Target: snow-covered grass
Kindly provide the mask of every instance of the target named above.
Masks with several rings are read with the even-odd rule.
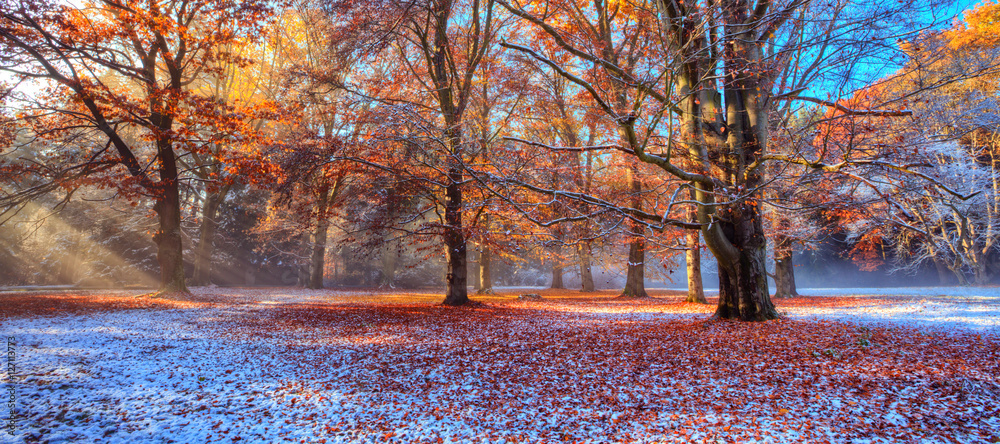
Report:
[[[434,305],[441,297],[433,293],[200,288],[190,302],[148,302],[117,293],[85,306],[92,296],[35,303],[4,304],[0,310],[3,335],[16,339],[16,434],[0,431],[0,443],[9,442],[447,442],[940,442],[993,442],[1000,439],[1000,384],[998,380],[998,294],[921,293],[917,297],[862,291],[776,301],[787,319],[765,323],[705,322],[713,307],[682,303],[675,293],[644,301],[615,300],[611,292],[597,296],[543,291],[543,301],[519,302],[514,291],[487,298],[488,306],[455,309]],[[16,299],[0,294],[0,304]]]
[[[800,294],[811,296],[854,296],[858,295],[895,296],[904,296],[913,297],[926,296],[957,297],[993,299],[1000,299],[1000,287],[913,287],[853,288],[804,288],[799,291]]]
[[[983,289],[959,289],[921,288],[913,296],[894,291],[880,294],[874,289],[859,289],[842,293],[857,303],[836,306],[808,305],[787,308],[787,315],[794,319],[819,318],[882,325],[898,325],[933,331],[968,330],[996,335],[1000,333],[1000,293],[995,288]],[[837,295],[836,291],[828,291],[826,295]],[[812,291],[807,294],[816,294],[821,292]]]

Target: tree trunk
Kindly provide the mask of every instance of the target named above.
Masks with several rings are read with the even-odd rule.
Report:
[[[446,157],[447,173],[445,191],[443,239],[447,252],[447,271],[446,275],[447,291],[443,304],[453,306],[465,305],[469,302],[467,284],[468,280],[467,245],[462,221],[463,193],[461,185],[464,180],[464,162],[462,142],[462,115],[465,109],[460,98],[463,93],[453,90],[456,82],[449,58],[450,45],[449,40],[449,21],[453,5],[452,1],[433,2],[430,6],[434,29],[434,42],[432,47],[424,46],[429,56],[427,61],[444,125],[443,135],[447,150]]]
[[[700,263],[700,233],[696,230],[688,230],[686,234],[686,256],[687,274],[688,292],[686,302],[707,304],[707,301],[704,294],[703,281]]]
[[[395,276],[399,258],[398,241],[392,241],[394,242],[389,242],[382,246],[380,258],[382,267],[381,279],[379,285],[382,287],[394,288]]]
[[[562,257],[563,247],[560,245],[556,245],[553,249],[551,257],[553,258],[552,267],[552,278],[550,288],[555,289],[564,289],[565,287],[563,276],[564,269],[562,261]],[[556,233],[556,237],[557,241],[562,242],[562,237],[561,232],[557,230]]]
[[[987,285],[991,279],[992,276],[987,267],[988,261],[984,254],[981,254],[979,250],[975,252],[971,252],[974,258],[972,266],[973,268],[974,284],[978,286]]]
[[[644,287],[644,267],[645,251],[644,240],[640,238],[634,238],[630,245],[628,260],[627,278],[624,290],[619,297],[630,298],[640,298],[649,297]]]
[[[309,269],[309,279],[307,288],[314,289],[320,289],[324,288],[325,253],[327,240],[328,222],[322,222],[314,228],[311,257]]]
[[[304,232],[298,235],[299,248],[296,254],[297,280],[296,285],[304,288],[308,286],[309,280],[309,270],[311,257],[307,257],[307,252],[311,252],[311,246],[309,240],[309,235]]]
[[[721,219],[726,222],[719,222],[721,230],[734,248],[734,261],[723,260],[729,255],[715,254],[719,261],[719,302],[714,317],[722,319],[739,319],[745,321],[759,321],[775,319],[778,315],[769,295],[766,268],[766,242],[761,219],[756,206],[749,202],[744,202],[724,211]],[[710,234],[704,233],[707,239]]]
[[[949,267],[955,277],[956,277],[958,286],[969,286],[970,284],[967,278],[963,269],[960,264],[953,267]]]
[[[483,246],[480,253],[479,270],[479,279],[482,284],[477,294],[495,294],[493,287],[493,281],[491,273],[492,265],[492,254],[488,247]]]
[[[225,197],[226,188],[217,193],[208,193],[202,208],[202,218],[199,230],[199,238],[196,248],[194,273],[192,281],[193,285],[203,286],[211,284],[212,262],[212,257],[214,250],[214,241],[218,225],[217,218],[218,210]]]
[[[947,266],[935,257],[933,260],[938,276],[940,286],[941,285],[949,285],[951,282],[951,277],[950,270],[948,270]]]
[[[577,249],[579,263],[581,283],[581,291],[586,292],[595,292],[595,287],[591,267],[591,251],[589,242],[582,242],[578,244]]]
[[[313,289],[320,289],[324,288],[325,255],[329,222],[327,215],[327,209],[330,197],[329,192],[329,186],[325,185],[320,188],[318,195],[317,208],[317,219],[312,238],[312,252],[311,257],[308,288]]]
[[[729,203],[719,211],[718,230],[712,240],[719,251],[712,250],[719,260],[720,296],[715,318],[738,319],[745,321],[761,321],[778,318],[777,313],[769,294],[766,266],[766,249],[767,239],[764,232],[761,203],[757,195],[764,184],[763,170],[748,168],[761,160],[768,142],[768,93],[770,86],[767,69],[763,60],[763,44],[755,36],[756,31],[746,26],[746,10],[740,6],[723,11],[724,27],[727,39],[724,69],[726,79],[723,88],[726,116],[725,143],[715,145],[721,149],[729,189],[720,191],[737,194],[743,190],[759,190],[740,200]],[[699,215],[699,222],[706,224],[704,230],[706,242],[710,245],[708,233],[711,229],[711,221]]]
[[[555,289],[561,289],[565,288],[563,278],[563,268],[561,264],[554,264],[552,270],[552,280],[550,288]]]
[[[462,199],[462,193],[460,186],[462,172],[460,168],[456,167],[450,170],[450,182],[446,188],[446,198],[445,212],[446,226],[444,232],[444,239],[447,250],[448,268],[446,277],[447,283],[447,293],[444,301],[445,305],[457,306],[469,303],[467,284],[468,273],[467,266],[467,253],[466,240],[462,228],[462,217],[461,213]]]
[[[630,240],[625,288],[619,297],[630,298],[642,298],[649,297],[644,287],[644,269],[645,257],[644,226],[638,223],[632,222],[630,228],[631,242]],[[629,171],[629,183],[632,194],[632,208],[641,210],[641,183],[638,179],[638,169],[633,158]]]
[[[792,242],[790,238],[780,234],[775,236],[775,277],[776,289],[775,298],[793,297],[798,296],[795,282],[793,260]]]
[[[479,263],[481,259],[482,253],[480,252],[479,258],[472,262],[476,262],[475,268],[475,272],[471,273],[472,281],[472,288],[478,292],[482,288],[481,275],[481,267]]]
[[[159,293],[163,294],[180,292],[187,293],[183,259],[183,247],[181,231],[181,210],[176,165],[176,160],[171,149],[167,148],[160,150],[162,162],[161,171],[161,188],[154,208],[159,217],[160,229],[154,236],[154,240],[157,245],[157,258],[160,266],[161,274]]]

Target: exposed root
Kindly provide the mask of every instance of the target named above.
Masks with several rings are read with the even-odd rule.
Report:
[[[464,303],[460,304],[452,304],[442,303],[438,305],[451,308],[491,308],[492,306],[488,304],[478,301],[469,300]]]
[[[684,302],[688,303],[703,304],[708,304],[708,302],[706,298],[702,295],[699,297],[688,295]]]
[[[625,292],[622,293],[618,296],[614,299],[625,300],[629,300],[646,299],[651,297],[647,293],[643,291],[643,292],[636,294]]]

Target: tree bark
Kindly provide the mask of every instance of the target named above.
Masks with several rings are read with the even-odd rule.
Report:
[[[485,246],[483,246],[480,253],[479,270],[479,278],[481,286],[477,294],[495,294],[493,287],[492,270],[492,252]]]
[[[445,189],[443,238],[446,249],[447,263],[447,271],[446,275],[447,291],[443,304],[453,306],[463,305],[469,303],[468,288],[467,242],[463,227],[463,193],[461,185],[464,180],[462,137],[462,118],[467,102],[469,84],[457,90],[455,85],[459,82],[452,63],[449,59],[451,48],[449,41],[449,21],[453,4],[450,0],[439,1],[429,4],[434,30],[433,47],[425,46],[424,50],[444,125],[442,135],[447,148],[446,158],[447,172]],[[478,21],[478,9],[475,17]],[[475,69],[471,66],[466,69]]]
[[[628,298],[643,298],[649,297],[644,287],[644,267],[645,257],[644,226],[638,223],[630,222],[630,240],[625,288],[619,297]],[[632,207],[641,211],[641,183],[638,179],[638,169],[633,159],[629,169],[629,183],[632,194]],[[625,142],[632,142],[629,138]]]
[[[581,284],[581,292],[595,292],[595,287],[591,267],[591,249],[589,241],[585,241],[578,244],[577,249],[580,272]]]
[[[450,181],[446,189],[446,193],[444,241],[447,249],[448,267],[446,278],[447,284],[447,293],[443,304],[454,306],[463,305],[469,302],[467,283],[468,276],[466,239],[462,230],[462,217],[461,213],[462,199],[462,193],[460,186],[462,172],[460,168],[452,168],[449,172]]]
[[[563,277],[563,268],[561,264],[554,264],[552,270],[552,282],[550,288],[555,289],[561,289],[565,288]]]
[[[481,273],[480,266],[478,261],[481,260],[481,251],[480,253],[480,257],[470,262],[475,262],[475,271],[471,274],[472,278],[472,288],[478,292],[482,288],[481,277]]]
[[[761,321],[778,318],[778,314],[770,298],[766,269],[766,239],[761,211],[760,190],[764,181],[762,170],[748,168],[761,160],[768,142],[767,92],[770,88],[768,76],[770,72],[762,62],[762,40],[757,39],[756,30],[746,27],[748,9],[739,6],[724,10],[723,17],[728,43],[724,46],[725,56],[723,89],[726,116],[725,141],[713,146],[723,149],[716,153],[724,160],[722,165],[727,177],[727,193],[737,194],[742,190],[758,190],[751,194],[729,203],[717,212],[718,220],[713,221],[700,211],[699,220],[704,226],[705,240],[719,261],[720,295],[715,317],[723,319],[739,319],[745,321]]]
[[[722,218],[726,222],[719,222],[721,230],[735,250],[725,254],[715,254],[719,261],[720,297],[714,317],[722,319],[739,319],[745,321],[761,321],[778,318],[778,315],[769,295],[766,269],[766,238],[763,231],[762,220],[755,205],[745,202],[722,212]],[[730,257],[735,260],[725,260]]]
[[[687,274],[688,292],[686,302],[707,304],[704,292],[700,261],[700,233],[696,230],[688,230],[686,234],[686,256]]]
[[[624,290],[619,297],[630,298],[642,298],[649,297],[644,287],[644,269],[645,249],[644,240],[640,238],[636,238],[630,244],[626,282]]]
[[[992,276],[987,267],[988,260],[983,253],[982,255],[981,250],[973,253],[972,254],[974,258],[973,266],[974,284],[980,286],[986,285],[991,281]]]
[[[953,266],[949,266],[949,268],[952,272],[955,277],[956,277],[958,286],[969,286],[970,283],[966,276],[965,272],[960,263],[957,263]]]
[[[794,272],[792,242],[790,238],[783,235],[779,234],[775,236],[775,279],[776,287],[775,298],[793,297],[798,296],[795,280]]]
[[[949,285],[951,282],[951,276],[950,271],[947,266],[935,257],[933,260],[938,276],[940,285]]]
[[[172,149],[168,146],[159,149],[161,161],[161,185],[154,208],[159,217],[160,230],[153,236],[158,249],[157,256],[161,271],[159,294],[176,293],[187,293],[183,259],[183,245],[181,231],[181,210],[177,174],[176,159]]]
[[[217,219],[219,207],[224,200],[227,192],[227,187],[216,193],[208,193],[202,208],[202,218],[199,233],[198,243],[196,247],[194,272],[192,284],[200,286],[211,284],[212,262],[212,257],[214,250],[214,240],[216,235],[218,223]]]
[[[309,280],[307,288],[314,289],[322,289],[324,285],[325,255],[329,222],[327,215],[327,210],[330,198],[328,185],[322,185],[318,193],[317,208],[317,219],[312,238],[312,249],[309,274]]]
[[[469,303],[467,283],[468,277],[467,254],[467,241],[464,233],[462,216],[463,194],[460,183],[464,180],[463,170],[459,160],[454,157],[461,155],[461,133],[457,126],[452,126],[447,132],[452,154],[449,158],[448,183],[446,187],[444,241],[447,249],[448,267],[446,276],[447,288],[447,293],[443,304],[453,306],[463,305]]]

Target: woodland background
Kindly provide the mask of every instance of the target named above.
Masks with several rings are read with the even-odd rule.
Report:
[[[794,276],[807,285],[995,284],[1000,275],[997,56],[1000,51],[1000,4],[986,1],[952,20],[957,5],[902,1],[887,5],[851,0],[730,3],[623,0],[496,1],[492,0],[260,2],[94,0],[71,5],[32,0],[0,6],[0,130],[0,284],[108,286],[265,285],[408,287],[466,286],[450,270],[462,270],[468,285],[486,293],[495,285],[625,289],[625,295],[642,296],[645,286],[685,286],[697,300],[701,279],[714,288],[719,267],[705,245],[700,209],[753,204],[766,237],[766,271],[780,295],[795,294]],[[745,99],[760,101],[753,126],[764,148],[730,163],[728,147],[704,140],[736,127],[722,111]],[[759,175],[752,188],[736,179],[700,198],[699,161],[707,174]],[[754,32],[758,60],[732,56],[740,32]],[[703,158],[690,149],[696,138],[708,146]]]

